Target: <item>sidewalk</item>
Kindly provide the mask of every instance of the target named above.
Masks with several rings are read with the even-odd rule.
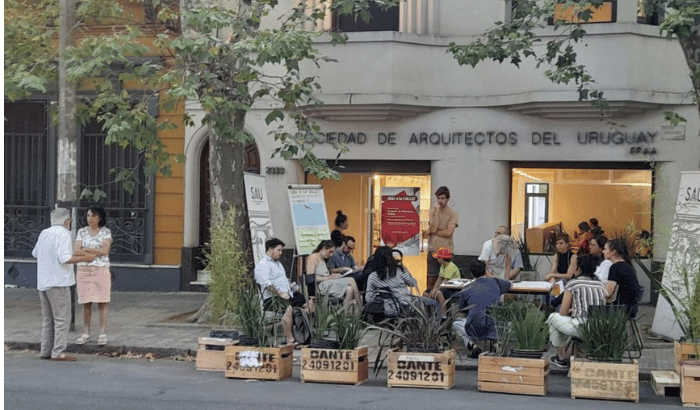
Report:
[[[91,342],[83,346],[78,346],[73,343],[82,333],[82,310],[80,306],[76,306],[76,330],[69,335],[69,352],[87,354],[99,352],[116,355],[129,352],[142,354],[151,353],[157,357],[196,355],[199,337],[208,336],[212,326],[188,323],[183,320],[191,313],[199,309],[207,297],[207,293],[181,292],[114,292],[110,303],[107,330],[109,342],[106,347],[97,348],[98,319],[97,308],[93,307]],[[41,313],[37,289],[5,288],[4,293],[4,341],[6,348],[39,350],[40,340]],[[673,343],[647,339],[646,331],[653,321],[655,307],[648,305],[641,305],[638,317],[640,330],[644,336],[644,349],[640,364],[640,372],[647,380],[651,370],[673,370]],[[457,358],[457,368],[461,370],[476,370],[477,360],[468,358],[464,350]],[[365,343],[372,348],[374,336],[368,335]],[[295,351],[295,356],[301,355],[299,351]]]

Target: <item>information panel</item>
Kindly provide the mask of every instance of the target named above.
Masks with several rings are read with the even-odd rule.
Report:
[[[399,249],[405,255],[419,255],[420,247],[420,188],[408,188],[382,187],[381,194],[382,201],[381,208],[381,236],[383,243],[387,246]]]
[[[330,239],[330,234],[327,216],[323,189],[321,185],[288,185],[288,194],[298,255],[306,255],[311,254],[321,240],[326,240]]]

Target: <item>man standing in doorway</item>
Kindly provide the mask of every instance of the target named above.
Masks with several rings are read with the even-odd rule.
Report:
[[[42,314],[42,322],[40,358],[61,361],[76,361],[76,356],[65,354],[70,321],[71,305],[70,286],[75,285],[75,278],[71,264],[79,262],[92,262],[96,256],[79,251],[73,254],[73,243],[69,230],[72,222],[69,210],[62,208],[51,211],[50,218],[52,226],[42,231],[32,252],[32,256],[37,259],[37,288],[39,292]]]
[[[431,290],[435,284],[439,275],[440,266],[437,260],[433,257],[433,253],[442,247],[446,247],[452,254],[454,251],[453,236],[455,228],[458,226],[458,213],[447,204],[450,197],[450,190],[445,186],[441,186],[436,190],[435,195],[437,199],[437,206],[431,209],[429,219],[429,226],[425,234],[428,238],[427,273],[427,291]]]
[[[493,239],[487,240],[482,247],[482,251],[478,259],[484,262],[486,266],[487,276],[490,276],[512,281],[518,276],[523,267],[522,255],[519,250],[513,249],[498,249],[503,246],[496,246],[498,237],[506,237],[499,242],[508,242],[512,245],[512,238],[509,237],[509,229],[504,226],[499,226],[494,233]]]

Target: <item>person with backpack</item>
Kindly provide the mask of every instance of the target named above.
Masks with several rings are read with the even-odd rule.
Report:
[[[265,242],[266,254],[256,265],[254,273],[256,282],[261,289],[264,309],[271,310],[276,306],[284,306],[285,312],[282,318],[283,327],[287,344],[293,344],[296,349],[307,340],[296,340],[293,332],[294,310],[298,308],[304,309],[307,313],[312,309],[311,302],[307,303],[303,295],[297,291],[295,284],[290,283],[283,266],[279,260],[282,255],[284,243],[276,238],[272,238]]]

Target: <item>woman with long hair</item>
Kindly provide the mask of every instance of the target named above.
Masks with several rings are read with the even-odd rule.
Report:
[[[575,238],[573,246],[574,247],[578,248],[578,254],[585,254],[590,252],[589,244],[591,240],[594,236],[589,225],[587,221],[582,221],[578,226],[580,231],[575,233]]]
[[[606,243],[603,252],[604,257],[612,263],[609,270],[608,279],[605,285],[608,293],[608,301],[614,304],[627,306],[627,310],[630,317],[634,317],[637,312],[637,298],[639,294],[639,286],[634,268],[630,263],[628,247],[622,239],[612,239]]]
[[[362,300],[356,283],[354,279],[350,277],[344,277],[339,273],[331,273],[327,266],[326,261],[331,255],[335,249],[335,243],[331,240],[322,240],[312,254],[308,257],[306,269],[307,274],[314,274],[318,293],[323,295],[343,299],[345,305],[354,301],[358,307],[362,307]]]
[[[84,262],[78,263],[77,274],[77,285],[78,303],[83,306],[83,334],[76,340],[76,344],[82,345],[90,341],[90,330],[92,310],[92,303],[97,303],[98,307],[100,328],[97,345],[102,346],[107,344],[106,328],[108,309],[108,304],[111,300],[111,278],[109,257],[112,241],[111,231],[106,226],[106,211],[101,206],[90,206],[87,211],[87,226],[78,230],[74,247],[74,252],[83,252],[94,255],[95,259],[91,262]]]
[[[412,297],[409,287],[417,287],[417,281],[411,275],[395,258],[391,248],[384,246],[380,246],[375,251],[372,258],[373,270],[369,275],[367,282],[367,288],[365,296],[367,304],[374,302],[380,292],[388,290],[390,292],[393,300],[384,300],[384,312],[386,316],[391,317],[399,314],[398,307],[393,301],[396,300],[401,306],[408,306]]]

